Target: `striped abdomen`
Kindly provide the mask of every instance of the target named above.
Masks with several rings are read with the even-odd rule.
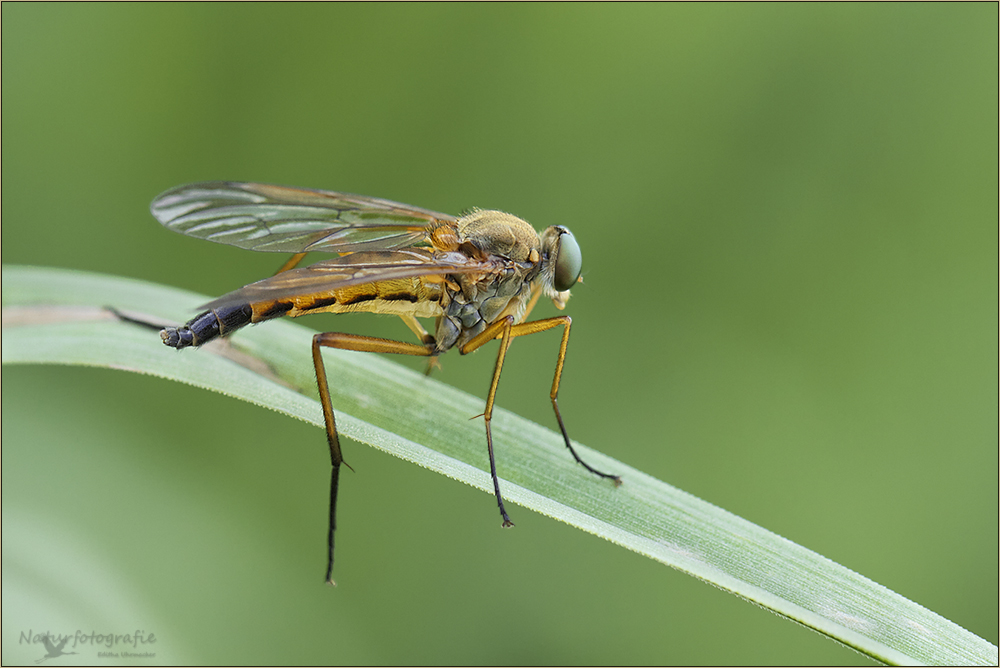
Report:
[[[199,346],[219,336],[227,336],[245,325],[287,315],[293,317],[311,313],[328,312],[338,313],[355,312],[369,312],[420,317],[435,317],[442,314],[441,304],[442,288],[440,283],[425,282],[418,278],[374,282],[316,293],[219,307],[203,312],[181,327],[167,327],[160,333],[164,344],[178,349],[193,346]]]
[[[253,310],[249,303],[235,306],[221,307],[207,311],[197,316],[181,327],[168,327],[163,329],[160,334],[164,344],[178,349],[193,346],[199,346],[219,336],[224,336],[252,322]]]

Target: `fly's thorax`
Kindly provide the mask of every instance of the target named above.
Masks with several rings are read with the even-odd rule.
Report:
[[[453,275],[454,287],[446,287],[447,297],[444,301],[444,316],[439,319],[435,337],[439,351],[444,351],[454,346],[461,346],[485,329],[487,325],[509,315],[513,316],[516,322],[520,322],[523,318],[534,280],[538,272],[538,264],[502,261],[494,256],[495,270],[487,275]]]
[[[485,256],[496,255],[520,263],[537,261],[540,250],[540,239],[538,234],[526,221],[511,214],[495,210],[474,210],[458,220],[456,224],[461,240],[471,245]]]
[[[493,270],[480,274],[453,275],[445,288],[447,293],[442,302],[445,314],[439,319],[435,336],[439,353],[465,344],[492,323],[506,316],[513,316],[515,323],[522,323],[533,289],[540,289],[559,309],[563,309],[570,296],[569,287],[579,279],[582,260],[579,245],[566,227],[551,226],[540,235],[525,221],[513,215],[493,210],[475,210],[455,222],[461,251],[468,255],[493,264]]]

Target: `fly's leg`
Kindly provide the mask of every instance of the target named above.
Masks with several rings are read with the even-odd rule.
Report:
[[[571,443],[559,410],[557,397],[568,344],[571,321],[570,316],[561,316],[515,325],[513,316],[508,316],[491,324],[483,331],[460,348],[462,355],[472,352],[493,339],[500,338],[501,342],[484,413],[491,470],[495,493],[503,520],[503,527],[513,526],[504,508],[496,473],[490,424],[495,397],[506,353],[513,338],[545,331],[560,326],[564,327],[550,396],[558,423],[566,445],[576,461],[589,471],[601,477],[613,480],[616,486],[622,484],[619,476],[605,473],[593,468],[581,459]]]
[[[275,274],[276,275],[294,268],[303,260],[308,253],[305,252],[295,254],[279,268]]]
[[[434,345],[408,343],[365,336],[342,333],[318,333],[313,337],[312,354],[320,400],[323,412],[331,460],[331,476],[328,533],[328,561],[326,575],[326,581],[330,584],[335,584],[332,578],[334,558],[334,537],[336,526],[336,505],[339,483],[339,474],[340,466],[344,462],[338,436],[325,367],[320,348],[326,347],[363,352],[372,352],[402,354],[418,356],[430,356],[434,354]]]
[[[471,352],[497,337],[501,337],[501,342],[483,417],[485,421],[488,451],[491,472],[491,476],[498,505],[502,518],[502,527],[509,527],[514,526],[505,509],[499,485],[495,462],[491,430],[492,413],[496,392],[506,353],[510,344],[512,328],[514,319],[511,315],[495,322],[460,348],[460,353],[465,354]]]
[[[414,316],[405,314],[399,316],[407,326],[421,341],[425,346],[435,346],[436,341],[433,335],[429,334],[426,330]],[[430,375],[434,368],[439,367],[438,359],[436,355],[432,355],[429,360],[425,371],[425,375]]]
[[[550,396],[554,410],[565,444],[570,451],[576,461],[589,471],[601,477],[613,480],[616,487],[622,484],[620,476],[605,473],[595,469],[582,460],[571,444],[559,410],[557,397],[569,339],[571,319],[568,315],[555,317],[518,325],[512,328],[512,336],[519,336],[544,331],[562,325],[564,330],[561,342]]]
[[[144,319],[136,315],[131,315],[112,306],[104,306],[103,309],[109,312],[119,320],[157,331],[161,330],[166,326],[170,326],[168,320],[162,323]]]
[[[435,341],[435,337],[426,331],[426,330],[414,316],[407,314],[401,314],[399,317],[424,345],[434,345]]]
[[[531,295],[526,306],[524,314],[521,317],[523,321],[527,319],[542,295],[543,291],[540,285],[537,285],[533,287]]]

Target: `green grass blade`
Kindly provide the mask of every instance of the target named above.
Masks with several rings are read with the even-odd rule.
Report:
[[[602,454],[578,444],[581,455],[599,469],[620,474],[625,482],[620,488],[592,476],[574,462],[556,433],[498,408],[493,419],[502,489],[507,500],[560,520],[690,574],[809,627],[879,661],[895,664],[997,665],[997,647],[923,607],[811,551]],[[179,322],[209,298],[129,279],[66,270],[4,266],[2,363],[40,363],[102,366],[161,376],[237,397],[322,427],[323,420],[315,392],[309,345],[312,331],[287,320],[243,330],[234,343],[179,353],[160,344],[156,332],[117,320],[100,307],[107,306]],[[325,352],[338,424],[343,434],[492,494],[486,459],[482,421],[464,419],[483,411],[483,401],[378,356],[332,350]]]

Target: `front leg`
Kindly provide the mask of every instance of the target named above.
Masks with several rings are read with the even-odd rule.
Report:
[[[550,397],[564,442],[576,461],[589,471],[601,477],[611,479],[617,487],[622,482],[619,476],[602,472],[592,467],[584,461],[573,448],[560,413],[557,399],[568,343],[571,324],[571,317],[561,316],[515,325],[513,316],[507,316],[490,325],[459,349],[462,354],[472,352],[493,339],[500,338],[501,342],[484,413],[486,427],[488,450],[495,493],[502,517],[504,527],[513,526],[504,508],[496,473],[490,423],[497,389],[506,354],[513,338],[545,331],[560,326],[564,326]]]

